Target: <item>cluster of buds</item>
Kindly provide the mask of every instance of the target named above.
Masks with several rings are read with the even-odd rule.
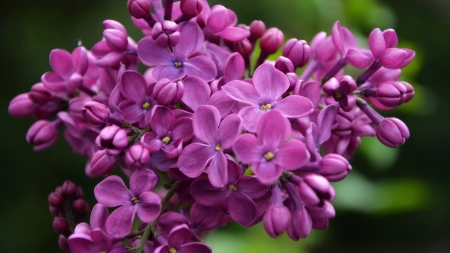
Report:
[[[80,198],[79,188],[67,183],[49,197],[52,214],[56,215],[54,227],[66,240],[63,247],[75,253],[98,252],[211,252],[211,248],[200,241],[204,233],[233,221],[248,227],[262,221],[268,234],[274,238],[285,232],[294,240],[307,237],[312,229],[325,229],[335,213],[332,203],[336,195],[330,182],[342,180],[352,169],[349,160],[360,143],[360,137],[375,136],[388,147],[398,147],[410,136],[407,126],[398,118],[385,118],[372,108],[390,110],[412,99],[414,92],[412,85],[398,79],[402,69],[415,57],[411,49],[397,48],[397,36],[394,30],[373,30],[368,39],[368,49],[360,48],[352,32],[336,22],[329,37],[323,32],[318,33],[309,44],[304,40],[290,39],[285,42],[283,33],[277,28],[266,28],[262,21],[256,20],[249,25],[237,24],[236,13],[221,5],[210,6],[206,0],[157,1],[143,0],[128,0],[127,7],[136,26],[145,34],[137,43],[129,37],[124,25],[112,20],[103,21],[103,38],[89,50],[79,45],[71,53],[62,49],[53,49],[50,54],[51,72],[44,73],[40,83],[35,84],[29,93],[20,94],[9,104],[9,114],[18,117],[34,116],[37,120],[27,133],[27,140],[37,150],[48,148],[56,142],[59,129],[64,128],[64,136],[75,152],[89,159],[84,173],[90,177],[105,177],[93,190],[98,202],[92,210],[89,224],[75,217],[68,220],[68,202],[75,213],[85,214],[87,206]],[[347,63],[363,71],[357,78],[343,73]],[[129,180],[129,189],[120,176],[111,174],[118,165]],[[273,62],[268,57],[279,50],[283,53]],[[137,70],[140,63],[148,67],[143,74]],[[164,182],[166,189],[156,188],[158,181]],[[260,55],[253,55],[258,44]],[[116,208],[111,214],[107,208]]]

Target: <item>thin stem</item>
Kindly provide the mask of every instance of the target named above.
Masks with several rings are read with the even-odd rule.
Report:
[[[89,95],[90,96],[94,96],[98,94],[86,85],[85,84],[81,84],[79,87],[79,90]]]

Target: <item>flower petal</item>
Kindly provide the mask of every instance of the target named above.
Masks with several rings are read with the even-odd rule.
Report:
[[[112,207],[116,206],[130,203],[131,197],[131,193],[126,187],[122,179],[115,175],[113,175],[108,177],[98,184],[94,189],[94,194],[98,202],[108,207]]]
[[[198,77],[188,77],[183,81],[185,89],[184,93],[181,101],[194,111],[201,105],[207,104],[210,96],[211,91],[209,86],[206,81]]]
[[[190,58],[183,62],[183,68],[185,71],[187,76],[196,76],[201,78],[207,82],[214,80],[216,76],[217,72],[217,70],[214,62],[209,58],[205,56],[201,55],[191,58]]]
[[[174,54],[177,60],[183,60],[187,58],[191,54],[200,50],[204,43],[204,36],[203,32],[196,22],[192,21],[188,21],[179,25],[180,37],[179,43],[174,48]]]
[[[72,62],[71,56],[69,52],[65,50],[61,49],[53,49],[50,53],[50,59],[49,59],[51,67],[55,73],[67,81],[74,72],[74,68]]]
[[[217,129],[219,125],[220,119],[220,115],[218,111],[215,107],[207,105],[200,105],[194,113],[193,118],[193,131],[195,136],[201,140],[209,144],[210,145],[214,145],[218,144],[217,141]]]
[[[136,210],[136,207],[132,205],[124,205],[114,210],[108,218],[106,224],[106,229],[107,233],[116,237],[123,237],[127,235],[131,232],[134,218]]]
[[[169,133],[172,129],[175,121],[175,116],[173,112],[168,108],[164,106],[156,106],[152,113],[152,116],[150,122],[152,129],[157,136],[163,137]]]
[[[254,86],[250,83],[239,80],[235,80],[230,82],[223,86],[222,85],[222,90],[226,92],[230,97],[237,101],[238,101],[242,102],[246,104],[250,104],[259,106],[259,99],[260,101],[259,95],[256,90]]]
[[[282,145],[278,150],[275,155],[273,162],[287,170],[292,170],[297,169],[304,165],[309,159],[310,155],[305,145],[301,141],[295,140],[290,140]]]
[[[228,196],[229,191],[228,187],[219,188],[212,186],[208,178],[204,177],[200,177],[195,179],[191,186],[190,192],[195,201],[203,205],[208,206],[217,206],[221,204],[225,201]]]
[[[278,102],[273,104],[273,108],[279,111],[283,114],[283,116],[291,118],[297,118],[306,116],[310,114],[314,111],[314,107],[311,101],[307,98],[302,96],[295,95],[291,95]]]
[[[262,99],[267,103],[276,102],[281,96],[290,86],[287,76],[280,71],[275,68],[272,64],[266,63],[261,65],[256,69],[253,77],[253,81],[255,88]]]
[[[224,155],[220,152],[216,152],[216,153],[212,159],[210,164],[208,168],[208,177],[212,185],[218,188],[222,187],[227,183],[228,179],[227,165],[227,161]]]
[[[137,212],[140,219],[144,222],[148,223],[154,221],[158,216],[161,210],[161,198],[156,194],[152,192],[148,191],[143,193],[139,196],[139,201],[140,201],[137,205]]]
[[[235,140],[237,136],[241,133],[242,129],[241,124],[242,126],[242,120],[238,115],[234,114],[232,114],[223,119],[221,123],[220,124],[218,131],[218,139],[221,144],[221,148],[227,149],[231,147],[234,143]]]
[[[183,149],[178,159],[178,163],[180,171],[187,176],[191,178],[195,178],[199,176],[204,171],[207,164],[215,154],[215,149],[209,145],[202,144],[198,143],[192,143]]]
[[[151,170],[147,169],[139,169],[141,170],[137,170],[131,175],[130,182],[130,187],[131,193],[135,196],[133,197],[137,197],[145,192],[152,190],[156,185],[158,182],[158,178],[156,174]]]
[[[291,132],[291,127],[288,119],[281,114],[278,110],[270,110],[263,115],[259,121],[257,128],[257,134],[258,138],[261,142],[264,147],[273,152],[277,148],[288,138]]]
[[[171,64],[173,60],[173,56],[168,48],[165,48],[158,46],[151,36],[146,36],[138,42],[137,47],[137,51],[139,58],[144,64],[148,66],[163,65],[167,65]]]
[[[259,162],[261,162],[263,158],[263,148],[260,146],[259,141],[254,135],[250,134],[242,134],[236,141],[233,147],[233,150],[239,160],[247,164],[251,164]]]
[[[282,167],[277,165],[273,162],[268,162],[264,161],[264,162],[257,164],[253,165],[252,167],[255,174],[255,175],[260,182],[265,185],[271,185],[276,182],[281,175],[283,171]]]
[[[242,225],[247,226],[251,225],[255,218],[256,218],[257,210],[256,204],[248,197],[238,191],[231,191],[230,198],[229,196],[228,202],[227,209],[230,216],[233,220]]]

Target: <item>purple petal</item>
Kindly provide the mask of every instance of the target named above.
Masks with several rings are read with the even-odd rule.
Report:
[[[126,187],[122,179],[115,175],[113,175],[108,177],[98,184],[94,189],[94,194],[98,202],[108,207],[112,207],[116,206],[130,203],[131,199],[131,193]]]
[[[228,157],[227,165],[228,175],[228,180],[229,182],[236,183],[239,178],[241,178],[244,173],[242,166],[241,166],[235,162],[233,158]]]
[[[261,65],[256,69],[254,74],[253,81],[255,88],[260,96],[263,100],[267,100],[267,103],[273,102],[278,100],[281,96],[289,87],[289,81],[286,75],[281,72],[275,68],[272,64],[266,63]]]
[[[123,237],[127,235],[131,232],[135,213],[136,211],[136,206],[130,205],[124,205],[114,210],[108,218],[106,224],[106,229],[107,233],[116,237]]]
[[[191,237],[192,237],[192,233],[188,226],[186,224],[182,224],[173,228],[170,233],[168,237],[168,245],[171,247],[179,249],[182,245],[190,241]],[[180,250],[176,251],[179,252],[179,251]]]
[[[140,73],[133,71],[126,71],[122,74],[121,78],[121,81],[119,85],[119,88],[122,95],[129,100],[134,101],[138,104],[142,103],[145,101],[146,91],[146,86],[147,88],[146,82],[144,78]]]
[[[223,91],[221,90],[216,92],[209,98],[208,104],[214,106],[220,112],[221,118],[223,118],[229,114],[235,104],[235,101]]]
[[[114,52],[110,52],[101,58],[96,61],[96,65],[99,67],[104,68],[108,68],[113,67],[119,64],[122,59],[126,54],[126,52],[118,52],[112,51]]]
[[[179,157],[178,162],[179,168],[182,173],[191,178],[195,178],[199,176],[204,171],[207,164],[216,152],[214,148],[209,145],[202,144],[198,143],[192,143],[183,149],[183,150]]]
[[[274,150],[289,137],[291,131],[291,127],[288,119],[281,114],[278,110],[270,110],[261,117],[257,126],[257,135],[263,146],[270,151]]]
[[[140,40],[137,45],[137,51],[139,58],[144,64],[148,66],[163,65],[167,65],[172,64],[173,56],[168,48],[165,48],[158,46],[151,36],[147,36]]]
[[[175,140],[181,139],[184,143],[188,141],[192,138],[193,132],[192,119],[188,118],[179,118],[179,119],[175,121],[172,131],[172,138]]]
[[[259,162],[261,162],[263,158],[263,148],[260,146],[259,141],[254,135],[250,134],[242,134],[236,141],[233,147],[233,150],[239,160],[247,164],[251,164]]]
[[[187,243],[182,246],[177,252],[178,253],[212,253],[212,249],[208,246],[202,243],[198,242],[190,242],[192,243]]]
[[[169,133],[172,129],[175,121],[175,117],[173,112],[168,108],[164,106],[156,106],[154,110],[153,111],[152,116],[150,122],[152,129],[158,136],[163,137]]]
[[[223,75],[225,79],[226,83],[233,80],[237,80],[241,79],[244,74],[245,68],[245,63],[243,57],[238,53],[236,52],[229,55],[226,60],[225,66],[223,71]]]
[[[228,179],[227,165],[227,161],[224,155],[220,152],[216,152],[216,153],[212,159],[210,164],[208,168],[208,177],[211,183],[214,187],[220,188],[224,186],[227,183]]]
[[[140,219],[144,222],[148,223],[153,221],[157,218],[160,213],[161,209],[161,198],[156,194],[152,192],[148,191],[149,192],[145,192],[139,196],[139,201],[141,201],[137,204],[137,212]]]
[[[208,206],[217,206],[221,204],[225,201],[228,196],[229,192],[229,188],[227,187],[219,188],[212,186],[208,178],[204,177],[200,177],[195,179],[191,186],[190,192],[195,201],[203,205]]]
[[[218,139],[221,144],[222,149],[227,149],[231,147],[233,145],[236,138],[241,132],[242,128],[241,127],[242,120],[238,115],[234,114],[227,116],[220,124],[220,126],[218,130]]]
[[[382,55],[379,60],[380,63],[383,67],[391,69],[400,68],[405,59],[406,59],[407,53],[406,51],[401,49],[395,48],[387,48]]]
[[[258,105],[259,107],[259,102],[260,98],[254,86],[250,83],[238,80],[235,80],[230,82],[223,86],[222,85],[222,90],[226,92],[230,97],[237,101],[244,102],[242,103],[249,104]]]
[[[143,144],[150,149],[150,152],[156,152],[160,150],[162,146],[163,145],[161,140],[158,138],[157,138],[155,134],[151,132],[146,132],[141,138],[141,143]]]
[[[377,59],[379,58],[386,48],[385,38],[384,38],[383,34],[379,28],[376,28],[370,33],[368,41],[369,47],[372,52],[373,56]]]
[[[194,111],[201,105],[204,105],[208,103],[209,98],[211,91],[209,85],[202,79],[198,77],[187,77],[183,82],[185,87],[184,94],[181,101]]]
[[[180,36],[180,40],[178,44],[173,48],[175,57],[179,60],[183,60],[187,58],[191,54],[200,50],[203,45],[204,41],[204,36],[203,32],[195,21],[189,21],[183,23],[179,25]]]
[[[242,225],[247,226],[251,225],[254,219],[256,218],[257,210],[256,204],[248,197],[238,191],[231,191],[230,198],[229,196],[228,202],[227,209],[230,216],[233,220]]]
[[[130,123],[133,124],[139,121],[142,117],[145,111],[142,107],[142,105],[137,104],[133,101],[129,100],[124,100],[126,101],[121,102],[118,107],[122,113],[124,119]]]
[[[349,49],[345,58],[346,61],[353,66],[357,68],[366,68],[370,66],[374,59],[371,55],[369,55],[365,54],[362,50],[354,49]]]
[[[216,34],[219,36],[227,40],[232,41],[239,41],[243,39],[247,38],[250,36],[250,32],[241,28],[235,27],[226,27],[225,29],[218,33]]]
[[[216,108],[212,106],[207,105],[203,105],[198,107],[193,116],[193,131],[195,136],[201,140],[211,145],[217,145],[217,129],[219,125],[220,119],[220,115]]]
[[[99,250],[101,250],[99,246],[91,241],[90,238],[78,237],[78,235],[73,235],[69,238],[68,242],[70,249],[73,253],[93,253],[102,252]]]
[[[214,62],[209,58],[205,56],[202,55],[187,59],[183,64],[183,68],[185,71],[187,76],[196,76],[201,78],[207,82],[214,80],[216,76],[217,70]]]
[[[268,162],[264,161],[264,162],[257,164],[253,165],[253,170],[255,174],[255,175],[260,182],[265,185],[271,185],[276,182],[281,175],[283,171],[282,167],[281,167],[277,165],[273,162]]]
[[[230,17],[228,16],[228,12],[226,8],[224,6],[220,5],[215,5],[211,10],[211,12],[206,22],[207,27],[213,31],[215,33],[221,32],[223,30],[228,26],[230,25]]]
[[[264,196],[268,191],[268,190],[267,186],[261,184],[255,177],[249,176],[243,176],[236,182],[238,191],[252,199],[256,199]]]
[[[92,209],[91,215],[90,218],[90,224],[93,229],[100,229],[104,231],[105,229],[105,227],[106,221],[109,215],[109,211],[108,211],[107,207],[99,203],[97,203]]]
[[[145,192],[152,190],[158,182],[158,178],[156,174],[151,170],[147,169],[140,169],[142,170],[137,170],[131,175],[130,182],[130,189],[132,194],[136,197],[144,193]]]
[[[45,87],[49,90],[56,93],[60,92],[64,92],[66,88],[65,81],[58,75],[52,72],[47,72],[42,75],[41,80]]]
[[[319,135],[318,144],[320,145],[330,138],[331,134],[331,128],[334,122],[335,118],[337,114],[338,108],[336,105],[329,105],[323,109],[319,114],[318,119],[318,124],[320,133]]]
[[[59,49],[53,49],[50,53],[50,64],[54,72],[61,77],[67,81],[74,72],[74,69],[70,53],[65,50]]]
[[[273,162],[274,162],[282,167],[287,170],[292,170],[297,169],[304,165],[309,159],[309,153],[306,148],[302,141],[295,140],[290,140],[281,146],[276,153]]]
[[[170,80],[176,80],[184,77],[186,74],[185,70],[182,68],[175,67],[172,62],[170,64],[166,65],[158,65],[153,69],[152,73],[154,77],[158,80],[163,79],[161,78],[166,78]]]
[[[293,118],[297,118],[306,116],[310,114],[314,111],[314,107],[311,101],[307,98],[302,96],[296,95],[290,95],[278,102],[273,104],[273,108],[279,111],[284,115],[282,116]]]
[[[243,120],[243,127],[248,131],[253,133],[257,131],[257,127],[258,123],[263,115],[267,112],[262,110],[258,107],[250,105],[243,108],[238,112],[238,114]]]
[[[205,206],[198,203],[194,203],[191,208],[190,212],[190,216],[193,229],[207,230],[212,229],[220,225],[222,221],[224,214],[220,206]]]
[[[81,46],[74,49],[71,55],[72,62],[76,72],[80,74],[80,75],[84,75],[86,72],[88,68],[89,64],[88,59],[87,49]]]
[[[157,230],[162,233],[166,235],[168,235],[172,229],[174,227],[178,225],[184,224],[189,225],[189,222],[187,218],[183,215],[179,213],[169,211],[165,213],[158,219],[157,226]]]

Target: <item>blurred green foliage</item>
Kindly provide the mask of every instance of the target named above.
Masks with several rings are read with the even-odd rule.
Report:
[[[416,59],[403,71],[402,79],[415,85],[416,96],[411,102],[393,112],[382,113],[387,116],[395,115],[408,123],[412,137],[401,149],[393,150],[382,146],[374,139],[364,138],[360,149],[352,160],[353,172],[344,180],[334,184],[338,195],[335,204],[338,216],[331,220],[327,231],[314,231],[308,239],[293,243],[285,234],[276,240],[266,235],[261,225],[246,229],[235,224],[212,233],[206,237],[216,253],[314,252],[432,252],[448,252],[450,234],[449,171],[447,166],[450,114],[443,102],[450,93],[447,82],[450,36],[449,6],[446,2],[436,0],[431,3],[418,0],[405,1],[397,0],[296,0],[284,1],[254,0],[211,0],[210,5],[222,4],[236,12],[240,23],[248,24],[255,19],[263,20],[267,27],[278,27],[284,32],[286,40],[292,37],[309,41],[318,31],[326,31],[329,35],[333,23],[338,19],[356,35],[361,46],[367,47],[367,36],[373,28],[396,28],[401,46],[414,49],[417,53]],[[25,140],[25,135],[33,119],[12,119],[6,111],[9,101],[19,93],[27,92],[43,73],[50,70],[48,55],[52,48],[74,49],[79,39],[89,49],[102,37],[102,21],[106,19],[118,20],[126,26],[131,37],[138,41],[143,35],[133,25],[126,10],[125,1],[88,0],[68,1],[44,0],[38,1],[24,0],[20,1],[1,1],[0,8],[2,90],[0,97],[2,112],[1,150],[2,173],[0,183],[2,190],[0,216],[0,252],[58,252],[57,236],[51,229],[52,220],[46,201],[48,193],[68,178],[83,186],[89,203],[94,204],[92,189],[101,179],[87,179],[84,175],[85,159],[75,155],[61,137],[56,147],[35,154]]]

